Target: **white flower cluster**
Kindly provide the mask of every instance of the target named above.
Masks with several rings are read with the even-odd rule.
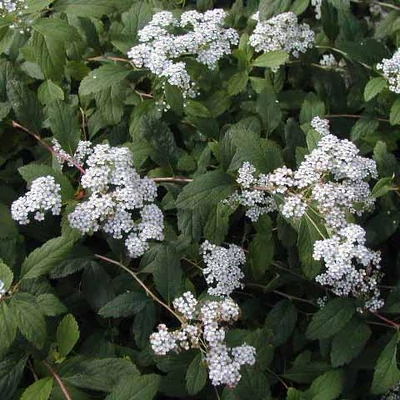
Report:
[[[116,239],[125,238],[125,244],[130,256],[135,258],[141,256],[149,247],[148,240],[163,240],[163,215],[161,210],[153,203],[157,194],[156,184],[150,179],[140,177],[133,165],[132,153],[125,147],[112,147],[107,144],[100,144],[90,148],[86,142],[82,142],[75,155],[82,163],[85,159],[86,172],[81,179],[81,185],[89,195],[87,199],[77,205],[74,211],[67,216],[71,227],[78,229],[82,234],[91,233],[102,230]],[[135,221],[133,213],[140,215],[139,221]]]
[[[6,291],[4,287],[5,287],[4,283],[1,279],[0,281],[0,300],[6,293]]]
[[[226,14],[222,9],[216,9],[200,13],[194,10],[182,13],[180,20],[174,17],[173,13],[168,11],[159,12],[155,14],[149,24],[138,32],[140,45],[132,47],[128,54],[134,65],[140,68],[147,68],[154,74],[171,85],[178,86],[183,92],[184,97],[196,97],[197,93],[194,82],[192,82],[184,61],[177,61],[184,56],[195,56],[197,61],[211,69],[215,69],[219,60],[224,56],[231,54],[231,47],[239,42],[239,35],[234,29],[223,27]]]
[[[350,87],[349,86],[351,82],[351,77],[349,72],[346,68],[347,64],[343,58],[341,58],[339,62],[336,59],[332,54],[324,54],[321,59],[320,58],[319,64],[327,69],[331,69],[335,71],[339,71],[339,72],[345,83],[346,87]]]
[[[363,298],[367,309],[375,310],[382,306],[377,287],[379,272],[379,255],[365,247],[365,231],[360,226],[346,222],[349,213],[359,215],[365,210],[371,208],[374,202],[367,179],[377,177],[376,162],[359,155],[359,151],[353,143],[347,140],[341,140],[330,133],[328,121],[315,116],[310,125],[322,136],[316,148],[306,156],[295,172],[284,166],[266,175],[262,174],[256,175],[256,169],[246,161],[239,170],[237,181],[242,188],[227,200],[231,203],[240,204],[248,208],[248,216],[255,221],[260,215],[278,209],[286,219],[299,219],[308,211],[318,214],[332,236],[315,244],[314,258],[325,262],[326,272],[316,278],[320,283],[331,287],[338,296],[352,295]],[[278,204],[277,208],[270,207],[274,198]]]
[[[274,17],[266,21],[261,21],[258,12],[252,18],[256,20],[257,24],[254,31],[249,39],[250,45],[258,52],[265,52],[283,50],[298,58],[300,52],[303,53],[309,48],[313,46],[315,35],[308,24],[299,24],[296,15],[292,12],[285,12]]]
[[[240,281],[244,276],[244,274],[240,267],[246,262],[244,251],[240,247],[233,244],[230,244],[228,248],[217,246],[206,240],[201,246],[201,251],[203,260],[207,267],[203,269],[203,274],[208,285],[209,285],[208,292],[210,295],[221,296],[229,296],[235,289],[244,287]]]
[[[389,90],[395,93],[400,94],[400,48],[394,54],[391,59],[383,59],[381,63],[377,64],[377,69],[382,71],[389,84]]]
[[[255,365],[255,348],[246,344],[233,348],[226,347],[225,338],[227,326],[238,320],[240,313],[238,305],[230,298],[226,298],[222,301],[206,301],[199,303],[190,292],[186,292],[179,298],[175,299],[173,303],[175,310],[182,314],[183,319],[181,328],[170,332],[164,324],[158,325],[158,332],[154,332],[150,337],[150,341],[153,351],[158,355],[165,355],[171,351],[187,350],[191,348],[199,348],[200,344],[204,344],[206,353],[205,360],[209,370],[209,378],[214,386],[225,384],[233,388],[238,384],[241,378],[240,369],[242,365]]]
[[[398,383],[385,393],[384,394],[380,399],[381,400],[399,400],[400,398],[400,382],[398,382]]]
[[[77,148],[75,152],[72,156],[64,150],[60,144],[57,139],[53,138],[52,141],[52,147],[55,154],[57,160],[60,165],[61,169],[66,162],[69,167],[74,167],[73,161],[79,164],[83,164],[85,160],[93,151],[91,147],[92,143],[89,141],[79,141]]]
[[[11,208],[11,212],[12,218],[22,225],[28,224],[30,221],[31,214],[34,213],[34,219],[38,221],[43,221],[45,212],[50,211],[54,215],[60,215],[62,205],[61,192],[61,187],[55,180],[53,176],[43,176],[32,181],[29,192],[12,203]]]
[[[3,16],[10,13],[20,12],[24,9],[27,9],[28,7],[25,0],[4,0],[0,1],[0,16]]]
[[[315,9],[315,17],[317,20],[321,19],[321,13],[322,1],[324,0],[311,0],[311,4]]]
[[[365,246],[365,230],[357,224],[349,224],[340,230],[329,238],[315,242],[313,254],[314,260],[323,260],[327,271],[317,276],[316,281],[323,285],[331,287],[333,292],[337,295],[343,297],[353,296],[367,299],[365,306],[368,309],[375,311],[383,306],[383,301],[379,299],[380,293],[377,288],[377,284],[379,280],[380,260],[380,253],[372,251]]]

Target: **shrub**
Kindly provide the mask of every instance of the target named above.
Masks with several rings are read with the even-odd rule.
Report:
[[[397,239],[400,220],[397,152],[400,120],[400,7],[396,1],[304,0],[54,0],[0,1],[0,251],[0,399],[98,399],[115,400],[192,398],[197,399],[397,399],[400,376],[397,361],[400,303]]]

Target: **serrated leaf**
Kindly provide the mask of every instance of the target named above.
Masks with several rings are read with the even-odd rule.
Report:
[[[148,344],[150,334],[152,333],[157,322],[157,317],[156,308],[153,301],[151,299],[147,299],[144,303],[142,309],[136,313],[134,321],[132,325],[132,331],[135,337],[135,341],[140,348],[145,348]]]
[[[145,306],[148,300],[147,296],[143,293],[139,292],[127,292],[119,295],[99,309],[98,313],[104,318],[108,318],[113,317],[113,318],[128,317],[132,316],[136,313],[140,312]]]
[[[310,2],[310,0],[295,0],[292,5],[290,9],[290,11],[291,11],[297,15],[299,15],[303,13],[308,7]]]
[[[74,196],[74,189],[71,184],[67,177],[58,170],[56,170],[49,166],[44,164],[31,163],[22,167],[18,168],[18,172],[20,173],[22,177],[29,185],[33,180],[43,176],[53,176],[57,182],[61,187],[61,191],[62,199],[66,201],[72,199]]]
[[[2,283],[2,289],[7,292],[10,288],[12,284],[14,277],[14,275],[11,269],[4,263],[0,260],[0,280]]]
[[[332,366],[335,367],[341,366],[348,363],[360,354],[367,342],[371,334],[371,330],[365,322],[354,316],[345,326],[344,328],[335,335],[332,341],[331,353],[330,354]]]
[[[158,375],[152,374],[150,375],[136,376],[120,384],[107,396],[105,400],[152,400],[156,396],[160,383],[161,377]]]
[[[231,96],[237,95],[246,89],[249,77],[247,72],[245,71],[240,71],[232,76],[229,80],[228,83],[228,91]]]
[[[125,91],[126,85],[122,83],[117,83],[100,91],[97,92],[95,96],[97,106],[101,109],[102,116],[107,124],[114,125],[118,124],[121,120],[124,110]]]
[[[371,196],[375,198],[378,198],[383,196],[389,192],[390,191],[394,189],[393,182],[393,178],[391,177],[386,177],[388,178],[383,178],[379,179],[377,183],[374,186],[371,192]]]
[[[165,88],[165,92],[166,100],[172,111],[179,115],[183,115],[184,105],[184,100],[182,95],[182,91],[176,86],[166,83]]]
[[[50,396],[53,386],[54,381],[52,377],[46,377],[41,379],[40,379],[35,382],[26,389],[22,395],[20,400],[49,400]]]
[[[314,400],[333,400],[338,398],[341,393],[343,389],[344,383],[344,375],[343,371],[339,370],[335,370],[333,371],[329,371],[318,377],[312,384],[310,388],[307,392],[307,398]]]
[[[44,82],[39,86],[37,96],[38,94],[38,100],[44,105],[52,102],[56,100],[64,100],[64,93],[60,86],[54,83],[50,80],[47,80]]]
[[[119,358],[104,358],[92,360],[83,359],[78,363],[75,364],[73,368],[63,373],[62,376],[63,381],[78,387],[86,389],[107,392],[112,392],[116,385],[122,382],[125,384],[134,377],[139,375],[139,372],[134,364],[130,360]]]
[[[387,85],[387,84],[386,80],[382,77],[375,77],[377,78],[372,78],[366,85],[364,91],[364,97],[365,101],[369,101],[382,91]]]
[[[24,261],[21,268],[21,279],[31,279],[46,274],[68,254],[72,249],[76,240],[74,237],[66,237],[62,236],[50,240],[29,254],[27,258]]]
[[[308,93],[306,97],[303,102],[300,113],[300,120],[301,124],[311,121],[313,117],[317,116],[322,117],[325,115],[325,106],[323,102],[316,94],[312,93]]]
[[[48,293],[44,293],[37,296],[36,301],[39,308],[42,313],[47,316],[56,316],[63,313],[67,312],[67,308],[55,295]]]
[[[11,356],[4,359],[0,362],[0,392],[3,400],[14,400],[16,396],[14,396],[23,374],[27,360],[27,356],[21,357],[18,353],[17,355]]]
[[[310,324],[309,325],[306,332],[306,336],[310,339],[323,339],[331,337],[341,330],[351,319],[355,312],[355,308],[353,304],[350,300],[338,298],[330,301],[324,306],[324,308],[315,313]]]
[[[72,314],[67,314],[61,321],[57,329],[56,337],[57,339],[58,351],[61,357],[66,357],[72,350],[76,344],[79,339],[80,335],[79,327],[76,320]]]
[[[397,366],[397,344],[399,340],[399,334],[397,331],[392,337],[388,344],[385,347],[379,357],[375,365],[373,379],[371,389],[372,394],[381,394],[386,392],[395,385],[397,384],[400,379],[400,371]]]
[[[106,64],[96,69],[91,71],[81,82],[79,89],[80,95],[89,95],[100,91],[110,87],[125,80],[131,73],[131,71],[123,66],[118,64]]]
[[[393,125],[399,125],[400,123],[400,99],[397,99],[393,104],[390,110],[390,124]]]
[[[195,395],[201,391],[205,385],[207,380],[207,370],[203,359],[201,354],[199,353],[193,360],[190,364],[186,374],[186,386],[187,390],[190,395]]]
[[[253,66],[258,67],[265,67],[273,69],[277,69],[280,65],[284,64],[288,59],[290,55],[286,52],[277,50],[279,51],[270,51],[263,54],[255,59],[252,63]]]
[[[46,111],[49,121],[50,128],[55,138],[57,139],[61,146],[68,154],[73,155],[76,149],[81,136],[78,114],[76,108],[60,100],[56,100],[47,105]]]
[[[230,205],[221,202],[212,208],[210,213],[206,224],[204,228],[204,237],[208,240],[217,245],[221,244],[224,240],[228,232],[229,228],[229,224],[230,216],[233,214],[234,210]]]
[[[5,301],[0,302],[0,359],[4,355],[14,341],[17,331],[17,323],[13,312]]]
[[[121,5],[125,5],[124,9],[128,5],[125,0],[114,0],[111,2],[108,0],[58,0],[54,5],[54,12],[63,12],[81,17],[100,17],[103,15],[108,15],[120,9]]]
[[[12,309],[17,321],[18,329],[25,338],[37,348],[39,349],[43,348],[46,340],[47,334],[46,322],[44,317],[35,304],[35,299],[33,296],[26,293],[18,293],[12,297],[11,303]]]
[[[176,295],[177,295],[182,283],[182,271],[180,267],[180,258],[178,253],[173,246],[169,245],[158,244],[149,250],[145,256],[143,257],[141,265],[145,265],[145,271],[153,273],[154,281],[158,292],[166,299],[171,302]]]
[[[276,346],[280,346],[288,340],[294,329],[297,321],[297,311],[294,305],[288,300],[282,300],[274,306],[268,315],[265,322],[265,326],[273,332],[272,343]]]

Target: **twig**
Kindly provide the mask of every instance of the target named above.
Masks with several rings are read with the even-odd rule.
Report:
[[[267,372],[276,377],[285,388],[287,391],[289,388],[289,386],[282,380],[283,379],[278,376],[280,375],[278,375],[274,372],[268,368],[266,368]]]
[[[95,253],[95,257],[107,262],[118,266],[124,270],[132,276],[141,287],[145,290],[146,294],[159,304],[166,309],[174,316],[183,324],[184,322],[180,316],[174,311],[165,303],[156,296],[142,281],[137,275],[136,273],[131,270],[121,263],[117,261],[101,255]]]
[[[52,367],[44,360],[43,359],[42,363],[46,366],[57,382],[66,400],[72,400],[72,398],[66,387],[60,377]]]
[[[51,153],[56,156],[72,164],[84,175],[86,172],[81,165],[76,162],[72,157],[67,157],[57,152],[53,147],[49,145],[37,134],[32,132],[28,129],[15,121],[11,121],[13,127],[22,130],[27,133],[33,137],[44,147]]]
[[[88,61],[103,61],[107,60],[118,61],[125,62],[129,63],[130,61],[131,60],[119,57],[114,57],[100,56],[97,56],[93,57],[87,58]]]
[[[325,118],[348,118],[357,119],[364,118],[368,118],[368,116],[352,114],[333,114],[331,115],[326,115]],[[384,122],[389,122],[387,123],[391,122],[387,119],[376,117],[372,117],[373,119]]]
[[[153,178],[153,181],[157,183],[169,182],[174,183],[189,183],[193,181],[193,179],[184,177],[162,177],[158,178]]]
[[[371,311],[372,314],[383,321],[384,321],[391,326],[398,330],[400,327],[400,325],[376,312]]]

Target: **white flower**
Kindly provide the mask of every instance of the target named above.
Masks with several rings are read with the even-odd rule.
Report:
[[[231,54],[231,47],[239,42],[239,37],[235,29],[223,27],[226,16],[225,10],[216,9],[201,13],[194,11],[187,11],[182,14],[180,20],[174,17],[172,13],[167,11],[156,13],[148,25],[138,32],[140,44],[131,48],[128,54],[134,65],[140,68],[147,68],[155,75],[171,85],[179,87],[185,97],[196,97],[197,91],[186,68],[186,63],[178,58],[184,56],[191,55],[195,57],[197,61],[211,69],[216,69],[218,62],[223,56]]]
[[[219,296],[229,296],[235,289],[244,287],[240,281],[245,276],[241,269],[242,266],[245,262],[245,255],[243,250],[238,246],[231,244],[226,248],[212,244],[206,240],[201,246],[201,249],[203,260],[207,267],[203,269],[203,274],[209,287],[208,292],[209,294]],[[215,287],[210,287],[211,285]]]
[[[0,300],[6,293],[6,291],[4,287],[5,287],[4,283],[1,279],[0,281]]]
[[[53,215],[60,215],[62,205],[61,192],[61,187],[52,176],[43,176],[32,181],[30,189],[26,194],[12,203],[11,210],[12,218],[22,225],[28,224],[33,213],[34,213],[34,219],[40,221],[44,219],[44,213],[50,210]]]
[[[318,116],[317,116],[312,119],[311,124],[312,128],[322,135],[320,136],[325,136],[329,134],[330,133],[329,126],[329,122],[327,119],[323,119]]]
[[[185,318],[189,320],[194,318],[194,315],[198,302],[190,291],[184,293],[181,297],[176,298],[173,302],[174,309],[184,315]]]
[[[292,12],[285,12],[274,17],[266,21],[260,21],[258,12],[252,18],[258,21],[255,29],[249,39],[250,44],[258,52],[265,52],[283,50],[298,58],[300,52],[304,53],[309,48],[313,45],[315,37],[314,33],[310,28],[308,24],[299,24],[296,15]]]
[[[400,48],[394,54],[391,59],[383,59],[381,63],[377,64],[377,69],[382,71],[389,84],[389,90],[395,93],[400,94]]]
[[[321,13],[322,1],[324,0],[311,0],[311,4],[315,9],[315,17],[317,20],[321,19]]]

